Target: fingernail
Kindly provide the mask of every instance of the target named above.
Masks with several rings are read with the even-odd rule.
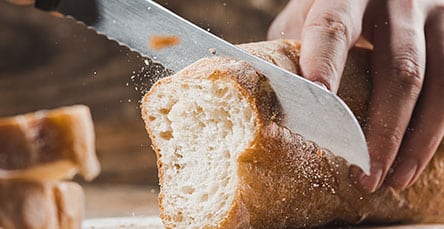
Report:
[[[379,188],[381,181],[383,173],[382,166],[379,164],[373,164],[372,167],[370,176],[365,175],[367,174],[362,173],[359,178],[359,182],[363,188],[372,193],[373,192],[374,192]]]
[[[322,88],[328,91],[329,90],[327,86],[323,83],[319,81],[314,81],[312,82],[318,85]]]
[[[389,179],[388,180],[388,184],[393,187],[396,188],[403,189],[410,185],[416,173],[418,166],[416,162],[412,160],[408,159],[404,160],[395,167],[394,170],[393,174],[391,174]]]

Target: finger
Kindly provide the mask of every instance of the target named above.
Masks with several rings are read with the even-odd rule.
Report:
[[[302,27],[308,12],[313,4],[314,0],[291,0],[282,11],[276,18],[272,23],[269,29],[266,37],[270,40],[282,38],[287,38],[300,39],[301,35]]]
[[[362,19],[367,1],[346,0],[319,0],[314,2],[309,12],[305,21],[302,33],[302,42],[300,62],[302,72],[305,78],[322,83],[329,89],[336,93],[349,49],[359,37],[361,31]]]
[[[388,13],[383,10],[380,10],[386,8],[386,1],[370,1],[368,5],[364,14],[364,16],[362,24],[362,29],[361,36],[367,40],[371,43],[373,42],[374,35],[373,33],[374,29],[378,29],[378,25],[377,20],[378,20],[383,16],[381,15],[385,13]]]
[[[387,14],[391,17],[380,17],[377,23],[378,27],[374,31],[374,52],[372,57],[373,71],[373,88],[370,100],[368,121],[366,131],[366,136],[371,159],[371,175],[367,176],[362,173],[359,180],[362,186],[372,193],[379,188],[396,156],[405,132],[410,120],[422,86],[425,68],[425,41],[423,29],[424,17],[414,5],[409,5],[410,1],[399,0],[397,1],[387,1]]]
[[[394,187],[403,189],[413,184],[424,169],[436,151],[444,135],[444,38],[444,11],[431,19],[426,25],[427,57],[426,74],[423,89],[415,109],[413,120],[404,138],[393,169],[393,173],[388,175],[387,179],[387,183]]]

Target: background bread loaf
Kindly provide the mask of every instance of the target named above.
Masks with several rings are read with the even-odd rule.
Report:
[[[70,229],[81,228],[81,224],[84,212],[84,196],[83,191],[78,184],[71,182],[47,182],[25,181],[10,181],[8,182],[0,181],[0,228],[9,229],[32,229],[36,228],[55,229]]]
[[[278,228],[290,226],[302,227],[322,225],[335,222],[355,223],[444,223],[444,153],[442,144],[420,179],[411,187],[402,191],[385,186],[375,193],[369,194],[361,191],[350,176],[347,163],[299,135],[279,125],[279,120],[286,114],[281,113],[273,93],[265,78],[256,72],[248,63],[217,57],[201,60],[170,77],[160,80],[145,96],[142,102],[142,115],[157,154],[161,189],[159,200],[162,221],[167,227]],[[338,93],[351,108],[364,126],[370,89],[369,50],[355,49],[350,53],[342,82]],[[298,56],[300,45],[294,41],[279,40],[242,45],[240,46],[256,55],[295,73],[299,73]]]
[[[36,229],[40,228],[55,229],[61,228],[66,229],[77,229],[81,228],[84,211],[84,194],[82,188],[76,183],[64,181],[71,178],[78,172],[89,181],[98,175],[100,168],[95,153],[95,142],[93,125],[89,107],[79,105],[52,110],[44,110],[32,113],[0,119],[0,228],[9,229]]]
[[[37,112],[0,119],[0,179],[5,179],[9,176],[17,177],[17,174],[32,175],[37,179],[44,179],[46,178],[54,180],[54,176],[57,178],[71,178],[78,171],[85,179],[90,180],[97,176],[100,170],[100,166],[95,153],[94,130],[91,115],[88,107],[81,105],[78,105],[45,111],[43,110]],[[45,171],[39,173],[36,169]]]

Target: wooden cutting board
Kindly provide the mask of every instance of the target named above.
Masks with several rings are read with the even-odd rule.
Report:
[[[83,224],[83,229],[151,229],[164,228],[159,217],[159,212],[157,204],[158,187],[127,185],[83,185],[86,196],[86,219]],[[444,224],[436,225],[411,225],[389,226],[378,226],[366,227],[360,226],[359,229],[401,229],[405,228],[410,229],[444,229]]]
[[[120,218],[116,217],[112,218],[104,218],[92,219],[86,220],[83,224],[82,228],[85,229],[147,229],[158,229],[164,228],[161,221],[159,217],[155,216],[149,217],[128,217]]]
[[[145,229],[147,228],[152,229],[163,228],[160,218],[156,216],[152,216],[148,217],[136,217],[116,218],[112,218],[92,219],[85,221],[83,225],[83,229]],[[422,229],[444,229],[444,224],[439,225],[435,224],[436,225],[407,225],[391,226],[387,226],[357,227],[360,229]],[[328,228],[333,228],[332,226]]]

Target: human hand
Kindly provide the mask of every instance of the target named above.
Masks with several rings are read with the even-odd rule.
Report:
[[[361,185],[370,192],[377,190],[384,182],[396,188],[406,188],[415,182],[432,157],[444,135],[444,0],[292,0],[275,20],[269,30],[268,39],[285,38],[296,38],[302,41],[300,61],[302,73],[307,79],[321,83],[333,92],[337,91],[348,52],[361,35],[372,43],[374,47],[372,57],[372,79],[373,87],[370,100],[368,120],[365,132],[371,159],[371,175],[367,176],[361,172],[358,179]]]

